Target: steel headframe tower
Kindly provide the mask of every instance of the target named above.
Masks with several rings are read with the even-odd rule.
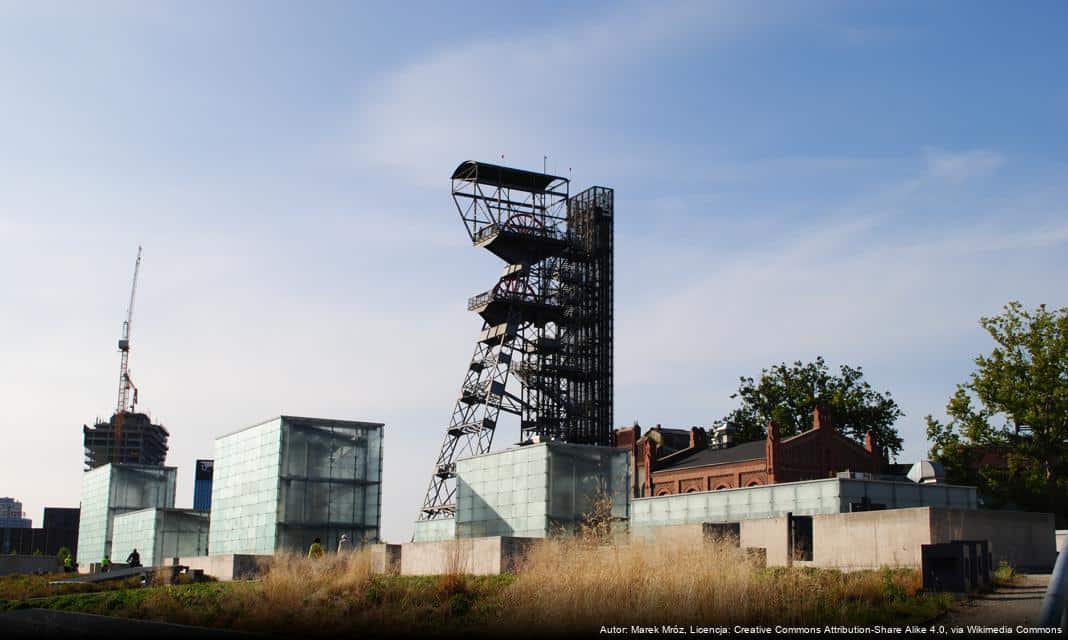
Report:
[[[551,440],[609,446],[612,422],[613,190],[595,186],[569,199],[569,180],[560,177],[467,160],[452,174],[452,195],[473,244],[501,258],[506,265],[495,287],[468,300],[468,309],[481,315],[483,324],[431,478],[419,518],[425,520],[455,516],[455,461],[461,458],[489,452],[500,412],[520,415],[521,444]],[[519,396],[507,390],[510,373],[520,381]]]

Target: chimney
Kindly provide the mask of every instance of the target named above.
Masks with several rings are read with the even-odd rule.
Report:
[[[872,458],[872,473],[879,473],[882,462],[882,456],[875,443],[873,432],[868,431],[865,436],[864,448],[868,451]]]
[[[706,432],[702,427],[691,427],[689,439],[689,448],[692,450],[702,449],[706,448],[708,441]]]
[[[773,421],[769,421],[767,428],[767,437],[765,446],[766,462],[766,469],[768,476],[768,481],[770,485],[776,482],[775,476],[775,472],[778,461],[778,455],[780,447],[780,439],[777,425]]]
[[[829,429],[833,427],[831,416],[829,408],[818,403],[813,411],[812,428],[815,429],[820,429],[825,428]]]
[[[644,477],[642,482],[641,493],[642,496],[650,496],[652,493],[652,475],[655,465],[655,459],[653,451],[654,446],[653,442],[649,440],[645,440],[642,447],[642,458],[644,469]]]

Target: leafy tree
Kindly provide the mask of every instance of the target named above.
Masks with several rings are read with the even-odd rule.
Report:
[[[927,415],[927,435],[932,444],[930,456],[944,465],[949,481],[976,485],[992,506],[1008,506],[1054,512],[1062,525],[1068,518],[1068,307],[1049,312],[1044,304],[1030,312],[1014,301],[1005,306],[1003,314],[979,320],[996,344],[990,355],[975,358],[976,370],[965,383],[959,385],[945,408],[949,419],[945,424]]]
[[[56,557],[62,562],[68,557],[72,556],[71,550],[67,546],[62,546],[57,552]]]
[[[789,366],[784,363],[762,370],[759,380],[741,376],[739,389],[730,398],[741,398],[742,405],[724,418],[736,426],[741,440],[754,440],[766,437],[766,427],[769,420],[775,421],[782,435],[789,436],[808,430],[812,425],[812,414],[818,403],[830,409],[834,430],[862,444],[867,432],[871,431],[884,457],[896,457],[902,449],[902,439],[893,425],[904,414],[889,393],[877,393],[863,377],[862,368],[842,365],[838,374],[834,376],[821,356],[815,362],[805,363],[798,361]]]

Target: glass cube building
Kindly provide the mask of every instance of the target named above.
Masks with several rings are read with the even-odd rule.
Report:
[[[137,549],[144,566],[160,566],[168,564],[175,558],[208,555],[209,518],[207,512],[196,510],[149,508],[121,514],[115,517],[113,529],[112,549],[115,555],[113,561],[123,562],[133,549]]]
[[[289,416],[282,416],[216,439],[209,538],[211,555],[242,554],[272,554],[280,550],[306,551],[317,536],[327,549],[334,549],[343,533],[355,544],[379,541],[383,424]]]
[[[546,442],[463,459],[457,462],[458,491],[456,518],[416,522],[415,541],[422,541],[489,536],[544,537],[574,531],[588,513],[593,511],[598,500],[610,501],[612,519],[626,520],[628,516],[628,481],[629,455],[626,449],[555,442]]]
[[[79,561],[85,563],[98,562],[106,555],[111,556],[114,519],[118,515],[151,507],[172,508],[175,500],[177,469],[173,467],[125,464],[108,464],[86,471],[83,475],[80,517],[78,531],[78,547]]]

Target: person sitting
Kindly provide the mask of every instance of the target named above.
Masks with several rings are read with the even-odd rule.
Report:
[[[140,557],[138,552],[136,548],[134,548],[127,558],[125,563],[130,567],[141,567]]]
[[[322,545],[319,537],[316,537],[310,547],[308,557],[311,559],[319,559],[323,557],[324,553],[324,549]]]

